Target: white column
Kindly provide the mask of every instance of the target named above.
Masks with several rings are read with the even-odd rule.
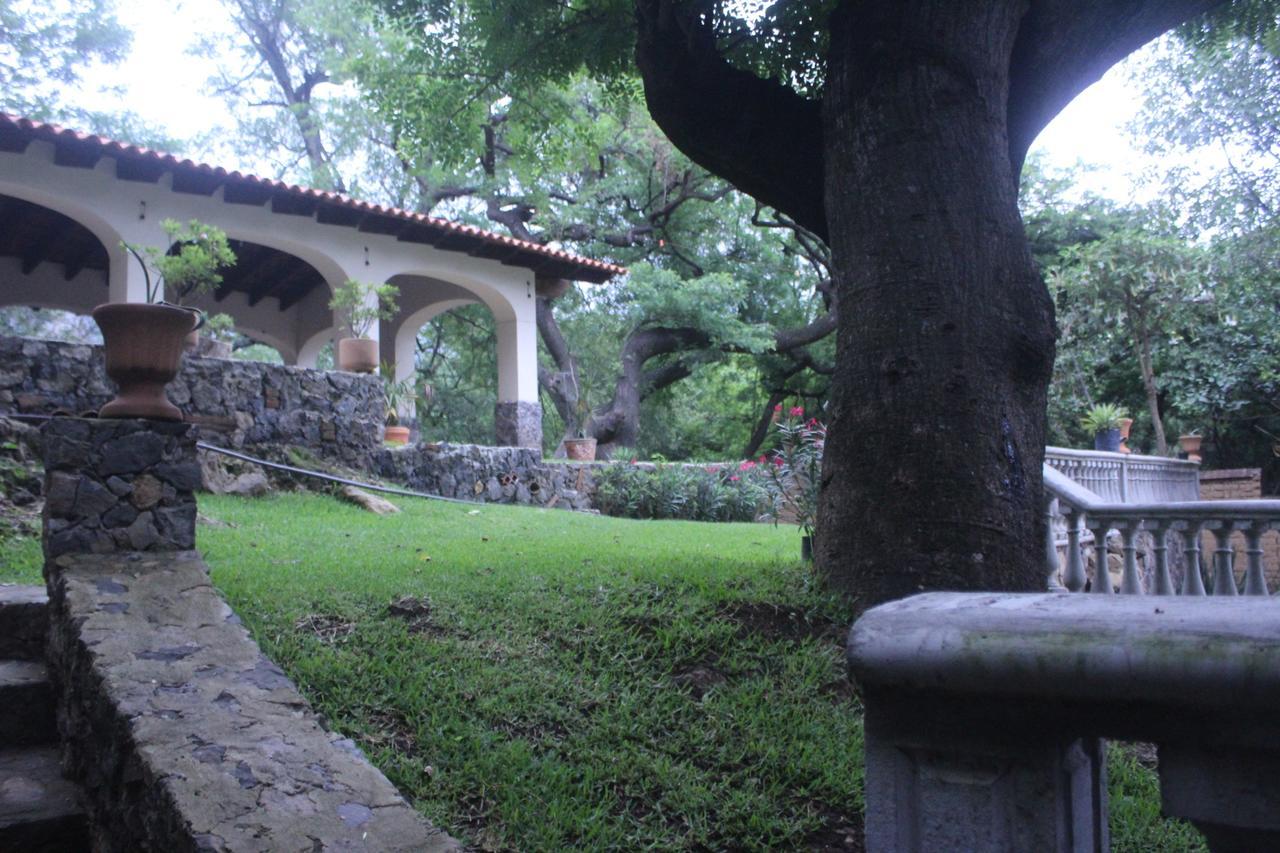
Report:
[[[527,312],[519,311],[515,320],[497,322],[498,400],[495,411],[495,435],[497,443],[502,446],[541,447],[542,438],[541,419],[542,414],[538,396],[537,371],[537,331],[532,305]]]
[[[498,402],[538,402],[537,369],[537,325],[531,320],[519,319],[497,323]]]
[[[145,303],[147,299],[146,275],[140,261],[118,243],[106,246],[108,257],[108,298],[110,303]],[[126,225],[112,223],[119,231],[122,240],[138,247],[167,248],[168,239],[157,223],[153,223],[149,220],[140,220]],[[156,296],[156,302],[163,298],[161,294]]]

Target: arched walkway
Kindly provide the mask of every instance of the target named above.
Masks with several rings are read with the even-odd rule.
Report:
[[[38,204],[47,234],[76,234],[83,251],[47,238],[24,241],[24,248],[5,251],[3,241],[19,242],[10,229],[0,228],[0,281],[9,291],[8,304],[38,304],[84,312],[103,301],[140,302],[147,298],[141,269],[119,245],[162,246],[167,241],[160,224],[164,219],[197,220],[222,228],[235,243],[241,259],[217,293],[191,301],[199,308],[231,315],[238,330],[279,350],[287,362],[311,365],[338,325],[328,305],[331,290],[349,278],[371,283],[391,281],[402,288],[400,311],[392,321],[374,328],[370,336],[381,340],[384,359],[400,364],[412,350],[407,343],[433,314],[463,303],[484,302],[493,314],[497,329],[498,397],[496,420],[499,443],[540,446],[540,418],[536,374],[535,278],[602,281],[624,271],[620,268],[454,223],[199,164],[0,113],[0,193],[5,205]],[[412,371],[411,363],[396,368],[401,377]]]

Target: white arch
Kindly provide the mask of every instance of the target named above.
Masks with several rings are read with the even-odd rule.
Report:
[[[306,262],[322,276],[331,291],[348,277],[342,265],[334,257],[314,246],[281,237],[278,231],[262,231],[241,225],[231,214],[224,219],[221,211],[215,208],[215,215],[202,217],[201,221],[216,226],[225,232],[229,238],[270,248],[293,256]]]
[[[246,328],[236,324],[234,328],[236,332],[258,343],[274,348],[280,355],[285,364],[295,363],[297,359],[292,347],[276,336],[251,328]]]
[[[120,242],[124,239],[121,232],[115,224],[102,217],[91,207],[80,204],[74,199],[69,199],[64,196],[49,192],[39,187],[6,180],[0,173],[0,195],[5,195],[35,204],[65,215],[84,227],[99,241],[109,254],[118,249]]]
[[[321,349],[337,338],[338,331],[336,327],[330,327],[313,334],[298,348],[297,354],[293,363],[300,367],[315,369]]]
[[[514,289],[513,283],[503,287],[482,278],[468,273],[453,265],[445,264],[415,263],[410,266],[401,265],[394,267],[395,271],[382,277],[380,281],[389,281],[402,277],[415,277],[433,280],[458,287],[475,295],[477,299],[487,305],[498,323],[516,321],[524,313],[508,291]],[[528,274],[529,299],[532,304],[532,274]]]
[[[393,339],[393,350],[395,369],[395,381],[399,382],[410,378],[415,374],[416,338],[421,328],[437,316],[459,307],[471,304],[476,304],[476,300],[458,299],[449,299],[427,305],[403,318],[397,318]]]

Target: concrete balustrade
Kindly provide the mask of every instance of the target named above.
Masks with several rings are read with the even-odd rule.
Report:
[[[873,853],[916,851],[1100,851],[1109,849],[1104,737],[1156,743],[1164,812],[1194,822],[1214,852],[1280,850],[1280,742],[1276,712],[1280,705],[1280,622],[1267,599],[1099,597],[1064,594],[980,594],[930,593],[869,610],[850,630],[847,661],[865,700],[867,850]]]
[[[1046,564],[1049,588],[1080,592],[1090,583],[1090,591],[1106,595],[1115,591],[1110,580],[1098,581],[1105,572],[1105,542],[1109,531],[1117,530],[1123,543],[1123,570],[1119,593],[1200,596],[1270,595],[1263,559],[1262,536],[1269,529],[1280,529],[1280,500],[1210,501],[1187,501],[1128,503],[1106,501],[1046,463],[1043,469],[1047,523]],[[1154,566],[1149,580],[1144,582],[1137,565],[1137,536],[1142,533],[1150,534]],[[1066,563],[1060,563],[1051,520],[1060,514],[1067,519]],[[1231,534],[1238,531],[1244,534],[1246,562],[1242,583],[1237,580]],[[1170,549],[1179,546],[1186,557],[1180,583],[1175,583],[1170,567]],[[1210,566],[1204,566],[1200,533],[1211,532],[1215,545]],[[1095,575],[1091,583],[1086,572],[1085,548],[1090,545],[1095,550]],[[1212,573],[1206,586],[1204,575],[1206,569]]]

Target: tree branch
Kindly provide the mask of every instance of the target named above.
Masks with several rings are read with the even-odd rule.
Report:
[[[1078,94],[1097,80],[1113,65],[1145,43],[1181,23],[1222,4],[1228,0],[1033,0],[1019,27],[1011,59],[1008,110],[1009,155],[1016,174],[1020,171],[1028,148],[1040,131]]]
[[[716,49],[715,38],[708,24],[714,4],[711,0],[636,0],[638,32],[636,55],[651,115],[671,140],[695,162],[730,181],[741,190],[788,214],[804,227],[825,239],[827,227],[823,203],[824,173],[820,104],[803,98],[781,84],[729,66]]]

